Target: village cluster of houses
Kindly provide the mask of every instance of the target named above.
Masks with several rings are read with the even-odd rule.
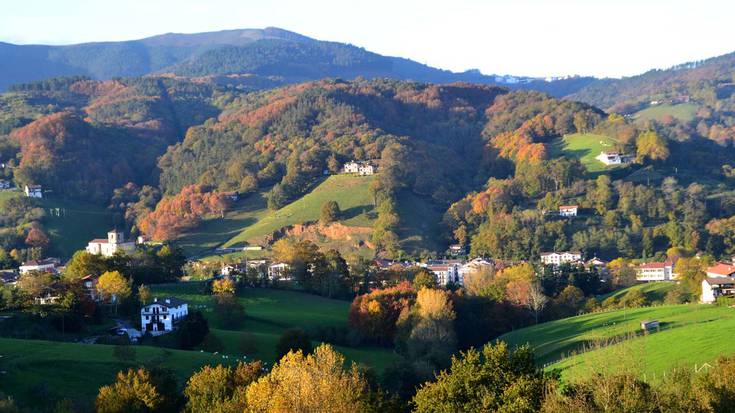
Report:
[[[719,262],[714,265],[707,268],[705,277],[701,283],[701,291],[700,302],[705,303],[715,303],[718,297],[735,295],[735,264],[723,262]],[[660,262],[650,262],[639,265],[636,269],[636,279],[640,282],[655,282],[664,281],[677,282],[679,277],[675,270],[675,262],[670,260]]]

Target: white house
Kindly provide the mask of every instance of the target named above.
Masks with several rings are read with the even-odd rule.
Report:
[[[132,252],[135,248],[135,242],[126,242],[123,233],[116,230],[114,230],[107,233],[107,239],[95,239],[89,242],[86,251],[91,254],[109,257],[113,256],[117,252],[125,253]]]
[[[422,266],[434,274],[438,285],[442,286],[446,286],[451,283],[454,283],[462,285],[463,283],[459,276],[459,270],[461,263],[455,260],[439,260],[437,261],[430,261]]]
[[[288,274],[290,269],[290,265],[286,263],[275,263],[268,266],[267,274],[268,273],[269,280],[282,279],[284,280],[289,279]]]
[[[28,272],[34,271],[41,272],[49,272],[53,273],[57,272],[57,268],[60,264],[59,259],[55,258],[48,258],[40,260],[33,260],[25,262],[19,268],[20,274],[24,274]]]
[[[636,279],[639,281],[672,281],[676,278],[676,274],[673,273],[673,263],[669,260],[664,262],[653,262],[639,265],[636,271]]]
[[[702,293],[700,299],[701,303],[712,303],[716,302],[717,298],[721,296],[729,296],[735,294],[735,278],[731,277],[707,277],[702,282]]]
[[[3,189],[8,189],[12,186],[11,185],[10,181],[0,179],[0,190]]]
[[[355,161],[351,161],[346,163],[343,167],[344,173],[358,174],[362,176],[372,175],[377,172],[377,167],[374,162],[370,161],[363,161],[359,162]]]
[[[712,278],[735,277],[735,265],[718,262],[717,264],[706,269],[706,276]]]
[[[24,189],[24,192],[27,197],[34,198],[42,198],[42,187],[39,185],[26,185]]]
[[[594,158],[606,165],[619,165],[627,163],[630,161],[630,156],[621,154],[617,152],[606,152],[602,151],[599,155]]]
[[[459,283],[463,285],[465,279],[468,275],[473,274],[480,273],[484,271],[492,271],[494,268],[494,263],[490,261],[483,258],[474,258],[468,262],[461,265],[458,271],[459,279]]]
[[[581,252],[575,251],[568,251],[566,252],[544,252],[540,254],[540,258],[541,262],[545,265],[554,265],[556,266],[567,263],[579,262],[582,258]]]
[[[172,297],[168,297],[163,299],[154,298],[153,302],[141,309],[141,326],[143,334],[149,332],[153,335],[160,335],[172,331],[175,323],[188,315],[188,304],[182,300]]]
[[[576,205],[565,205],[559,207],[559,215],[565,217],[576,217],[578,212],[578,206]]]

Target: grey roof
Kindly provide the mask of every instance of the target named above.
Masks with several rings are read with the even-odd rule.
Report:
[[[178,307],[184,304],[188,304],[185,301],[175,297],[166,297],[160,298],[160,300],[157,296],[152,303],[151,301],[151,304],[159,304],[167,307],[172,308]]]

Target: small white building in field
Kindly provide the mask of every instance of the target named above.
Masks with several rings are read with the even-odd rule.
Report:
[[[652,281],[672,281],[676,279],[676,275],[673,271],[674,264],[670,261],[663,262],[652,262],[639,265],[636,271],[636,277],[637,281],[649,282]]]
[[[576,205],[565,205],[559,207],[559,215],[563,217],[576,217],[578,213],[578,206]]]
[[[540,261],[545,265],[552,265],[557,266],[562,264],[578,262],[582,260],[582,256],[581,252],[575,251],[567,251],[565,252],[544,252],[540,254]]]
[[[182,300],[174,297],[169,297],[162,299],[154,298],[153,302],[147,305],[141,309],[141,325],[142,333],[150,332],[153,335],[159,335],[167,333],[173,330],[175,324],[188,315],[188,304]]]
[[[26,185],[24,189],[24,192],[27,197],[32,198],[41,198],[43,197],[42,193],[42,189],[41,185]]]
[[[135,242],[126,242],[124,235],[121,231],[114,230],[107,233],[107,239],[95,239],[89,242],[86,251],[91,254],[96,255],[101,255],[106,257],[110,257],[119,252],[124,253],[128,253],[135,250]]]

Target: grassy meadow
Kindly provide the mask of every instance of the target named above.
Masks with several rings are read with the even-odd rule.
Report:
[[[575,158],[579,159],[589,172],[593,173],[611,170],[621,166],[607,166],[595,158],[603,151],[614,151],[617,141],[607,136],[594,134],[582,134],[578,133],[566,135],[554,141],[551,145],[551,153],[554,157],[562,155],[571,158]]]
[[[507,333],[499,338],[514,346],[528,344],[535,349],[539,363],[549,364],[548,368],[559,369],[564,378],[572,380],[602,369],[613,371],[631,369],[640,374],[652,377],[679,367],[693,368],[694,364],[714,361],[717,356],[733,354],[735,350],[729,344],[735,322],[735,309],[720,306],[686,304],[626,309],[587,314],[549,322]],[[642,335],[640,323],[645,320],[658,320],[661,325],[661,330]]]
[[[697,104],[687,103],[683,103],[674,105],[664,104],[652,106],[637,112],[634,116],[636,120],[644,122],[650,120],[661,120],[666,116],[670,116],[676,119],[686,122],[693,120],[698,109]]]
[[[347,326],[347,319],[350,303],[346,301],[336,300],[290,290],[266,289],[245,289],[238,294],[238,298],[245,308],[246,316],[244,323],[236,329],[224,329],[213,308],[211,295],[202,294],[202,284],[192,282],[152,286],[152,292],[158,296],[171,295],[188,301],[191,310],[200,310],[210,322],[210,329],[222,342],[227,354],[259,359],[272,364],[275,360],[275,346],[282,333],[289,328],[298,327],[312,332],[321,327],[330,327],[343,328]],[[350,360],[368,365],[381,372],[393,359],[392,349],[365,347],[354,348],[334,346]],[[254,337],[256,350],[247,354],[242,351],[240,343],[248,332]]]

